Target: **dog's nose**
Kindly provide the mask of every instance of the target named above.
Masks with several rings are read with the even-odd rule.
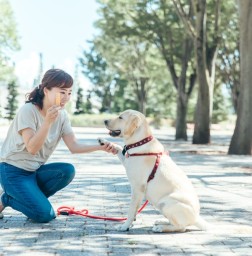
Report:
[[[104,120],[104,124],[107,125],[108,125],[109,120],[108,122],[108,120]]]

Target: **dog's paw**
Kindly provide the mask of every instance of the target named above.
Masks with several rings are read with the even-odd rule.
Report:
[[[166,220],[156,220],[154,225],[168,225],[169,223],[169,221],[168,220],[164,221]]]
[[[153,232],[158,233],[162,233],[163,232],[163,228],[162,225],[154,225],[152,229]]]
[[[100,145],[104,145],[108,143],[109,143],[111,142],[102,138],[97,138],[97,140]],[[115,149],[119,152],[121,152],[123,150],[122,146],[121,146],[117,144],[113,144]]]
[[[97,138],[97,142],[98,141],[100,145],[104,145],[107,141],[108,143],[108,141],[102,138]]]
[[[129,231],[130,226],[126,223],[125,222],[124,224],[117,226],[117,229],[116,227],[117,231]]]

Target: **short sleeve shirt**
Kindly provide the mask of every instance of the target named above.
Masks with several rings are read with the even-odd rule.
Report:
[[[44,118],[41,114],[38,109],[33,103],[27,103],[21,107],[11,124],[6,138],[2,146],[1,153],[1,161],[15,166],[22,169],[29,171],[35,171],[42,165],[46,162],[55,149],[59,142],[62,137],[73,132],[69,119],[65,110],[61,110],[55,122],[51,126],[46,139],[42,147],[37,153],[36,155],[33,155],[28,152],[22,137],[19,132],[24,129],[30,128],[36,132],[41,126],[44,120]]]

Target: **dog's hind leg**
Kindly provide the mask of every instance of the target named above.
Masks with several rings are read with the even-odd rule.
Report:
[[[162,225],[154,225],[154,228],[153,226],[152,231],[156,233],[173,232],[185,232],[187,228],[183,227],[174,226],[170,224],[164,224]]]
[[[187,229],[185,228],[195,222],[195,215],[193,210],[192,207],[177,200],[172,198],[166,198],[168,197],[161,199],[157,206],[161,213],[168,219],[170,223],[163,223],[159,224],[159,223],[155,224],[153,228],[153,232],[183,232]]]

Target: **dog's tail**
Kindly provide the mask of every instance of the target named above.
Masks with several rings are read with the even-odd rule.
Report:
[[[207,222],[200,216],[199,215],[194,224],[194,225],[200,229],[200,230],[204,230],[204,231],[209,229],[210,226],[208,222]]]

